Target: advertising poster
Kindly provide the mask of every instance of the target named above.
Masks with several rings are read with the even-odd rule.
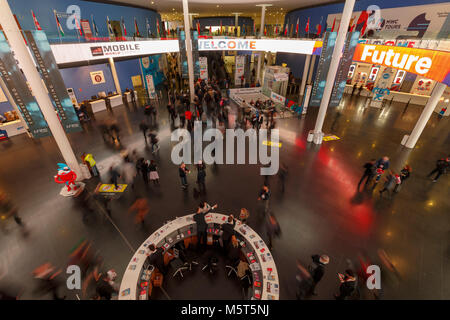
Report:
[[[89,21],[90,20],[82,19],[81,18],[80,23],[81,27],[84,35],[86,39],[86,40],[90,40],[92,37],[93,36],[91,28]]]
[[[312,95],[309,106],[319,106],[322,99],[327,77],[328,72],[332,57],[337,34],[337,32],[326,32],[324,38],[322,50],[318,64],[316,75],[312,91]]]
[[[200,79],[208,80],[208,64],[207,57],[199,57],[199,63],[200,75]]]
[[[26,80],[19,68],[2,31],[0,31],[0,74],[13,98],[23,117],[26,122],[33,137],[38,138],[49,136],[52,135],[42,113],[37,103],[31,93],[26,82]]]
[[[64,128],[67,133],[83,131],[82,130],[80,123],[74,107],[65,87],[64,82],[58,68],[46,36],[44,32],[35,30],[37,31],[24,31],[28,41],[29,47],[34,57],[50,96],[58,113],[61,122]]]
[[[235,70],[235,85],[243,85],[241,82],[241,76],[245,75],[244,74],[245,56],[239,55],[237,57],[236,55]]]
[[[91,78],[92,84],[96,85],[97,84],[105,83],[105,78],[102,70],[98,71],[90,72],[90,76]]]
[[[338,106],[342,97],[347,81],[348,72],[352,63],[353,57],[354,52],[359,39],[360,32],[356,31],[347,34],[346,40],[342,57],[340,61],[335,81],[330,100],[329,106],[332,107]]]
[[[156,93],[154,84],[153,80],[153,76],[151,74],[147,74],[145,78],[146,78],[146,87],[150,98],[154,99],[155,97],[156,99]]]
[[[381,108],[382,102],[386,96],[390,94],[390,92],[389,88],[392,82],[394,73],[396,70],[389,68],[385,68],[379,79],[376,84],[375,88],[372,90],[373,94],[372,100],[370,106],[378,108]]]

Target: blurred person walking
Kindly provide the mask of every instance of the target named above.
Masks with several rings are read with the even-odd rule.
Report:
[[[366,180],[365,185],[366,187],[371,180],[372,182],[372,180],[376,173],[375,159],[371,159],[371,160],[367,162],[363,165],[364,171],[363,175],[360,180],[357,188],[359,192],[360,188],[360,186],[363,182],[365,178]]]
[[[190,173],[189,169],[186,166],[184,162],[180,164],[179,170],[179,174],[183,190],[184,189],[186,189],[188,185],[187,180],[187,179],[186,175]]]
[[[434,174],[437,173],[433,180],[433,182],[437,182],[437,181],[442,174],[446,173],[447,168],[448,169],[450,162],[450,155],[445,158],[446,159],[443,158],[436,161],[436,168],[429,173],[427,177],[429,178],[430,177]]]
[[[340,280],[339,293],[340,294],[335,294],[335,299],[338,300],[344,300],[352,295],[356,288],[356,278],[353,271],[349,269],[346,269],[344,274],[338,273],[338,276]]]
[[[273,213],[269,213],[269,215],[266,221],[266,231],[268,238],[268,244],[269,250],[273,250],[273,239],[275,238],[279,238],[281,235],[281,230],[280,226]]]
[[[317,295],[316,291],[315,293],[315,288],[322,278],[325,272],[325,267],[329,262],[329,257],[326,255],[320,255],[320,256],[316,254],[316,255],[311,256],[312,260],[313,263],[308,267],[310,273],[312,277],[312,282],[310,294]]]
[[[153,181],[154,185],[159,185],[159,176],[157,170],[157,166],[154,160],[151,160],[149,163],[147,159],[147,164],[148,168],[150,181]]]
[[[138,224],[140,223],[143,227],[145,222],[145,218],[149,212],[149,207],[148,202],[146,198],[137,198],[133,204],[131,206],[128,211],[128,213],[136,212],[136,214],[134,220],[135,223]]]

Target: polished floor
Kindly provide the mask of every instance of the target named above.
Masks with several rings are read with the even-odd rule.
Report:
[[[340,107],[328,111],[323,132],[336,134],[341,140],[324,142],[320,147],[306,142],[307,131],[314,127],[317,109],[311,107],[305,117],[281,119],[277,122],[281,138],[280,161],[289,168],[286,189],[282,194],[277,176],[268,179],[272,190],[271,209],[277,217],[282,229],[282,237],[275,240],[273,253],[280,277],[281,299],[295,299],[296,259],[308,266],[311,254],[329,254],[330,260],[324,277],[317,287],[317,295],[310,299],[332,299],[339,285],[337,273],[345,270],[350,260],[356,266],[360,255],[366,256],[372,263],[381,264],[377,254],[379,249],[385,250],[399,273],[395,274],[382,267],[382,299],[450,299],[450,208],[448,175],[433,183],[425,177],[433,168],[436,160],[446,155],[450,149],[449,118],[439,120],[434,113],[415,149],[405,149],[399,144],[404,135],[411,131],[421,112],[421,107],[397,103],[389,104],[382,110],[363,107],[366,98],[345,96]],[[104,258],[107,267],[115,268],[120,278],[133,254],[116,228],[100,213],[87,215],[71,199],[59,196],[60,186],[53,182],[57,162],[63,161],[52,138],[32,140],[23,135],[0,143],[0,187],[11,194],[30,233],[25,237],[13,220],[8,223],[5,231],[0,231],[0,290],[20,292],[22,299],[46,299],[51,297],[37,294],[31,272],[37,266],[48,261],[62,268],[66,265],[70,251],[82,239],[89,239]],[[97,114],[97,121],[112,116],[120,122],[122,145],[130,150],[135,149],[148,159],[154,158],[159,166],[160,186],[146,189],[139,176],[134,190],[130,190],[112,204],[112,216],[114,223],[134,249],[166,220],[194,212],[199,201],[193,197],[194,175],[189,176],[190,187],[184,192],[180,187],[177,168],[170,160],[170,127],[166,110],[162,104],[159,116],[160,152],[154,157],[145,147],[143,136],[138,127],[143,115],[142,107],[115,107],[112,114],[105,112]],[[259,174],[259,165],[216,165],[207,168],[207,202],[219,204],[218,213],[237,213],[242,206],[248,208],[251,215],[248,223],[266,239],[265,231],[257,198],[263,179]],[[356,187],[366,160],[388,155],[393,169],[398,171],[407,161],[413,168],[412,175],[397,195],[379,197],[378,190],[358,192]],[[175,299],[239,299],[240,293],[223,272],[213,279],[208,279],[198,271],[180,283],[166,284],[169,295]],[[71,134],[69,138],[78,157],[85,151],[92,152],[98,162],[103,181],[108,181],[107,170],[111,164],[120,164],[119,151],[104,143],[94,122],[85,127],[85,132]],[[151,212],[146,218],[144,227],[135,225],[127,210],[136,196],[148,197]],[[76,299],[80,291],[66,291],[67,299]],[[361,294],[364,299],[374,299],[364,289]],[[97,184],[93,179],[87,183],[90,190]],[[166,299],[163,295],[157,294],[157,298]]]

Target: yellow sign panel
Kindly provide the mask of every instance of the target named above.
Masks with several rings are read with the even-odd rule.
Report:
[[[269,141],[264,140],[262,143],[264,144],[262,145],[273,146],[271,145],[281,148],[282,144],[281,143],[277,143]]]
[[[127,184],[118,184],[118,188],[116,190],[114,184],[101,184],[99,188],[99,192],[104,193],[119,193],[124,192],[127,187]]]
[[[140,75],[137,75],[132,77],[132,83],[134,88],[142,86],[142,79]]]
[[[323,137],[323,141],[328,141],[339,140],[340,138],[335,135],[328,135]]]

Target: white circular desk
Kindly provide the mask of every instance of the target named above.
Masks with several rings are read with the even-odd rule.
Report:
[[[193,218],[193,214],[179,217],[165,224],[147,238],[134,255],[128,265],[122,279],[119,294],[119,300],[148,300],[148,286],[142,285],[149,282],[149,275],[145,271],[148,269],[149,263],[147,259],[146,249],[150,244],[154,244],[158,247],[163,247],[165,251],[171,248],[178,242],[182,241],[186,238],[196,235],[196,224]],[[235,230],[238,235],[238,239],[241,243],[242,249],[245,253],[253,278],[252,291],[253,289],[251,300],[279,300],[279,283],[277,271],[275,263],[268,247],[257,233],[247,225],[236,220]],[[209,212],[205,217],[206,223],[208,224],[207,233],[218,236],[219,232],[217,225],[221,225],[227,221],[228,216],[222,214]]]

